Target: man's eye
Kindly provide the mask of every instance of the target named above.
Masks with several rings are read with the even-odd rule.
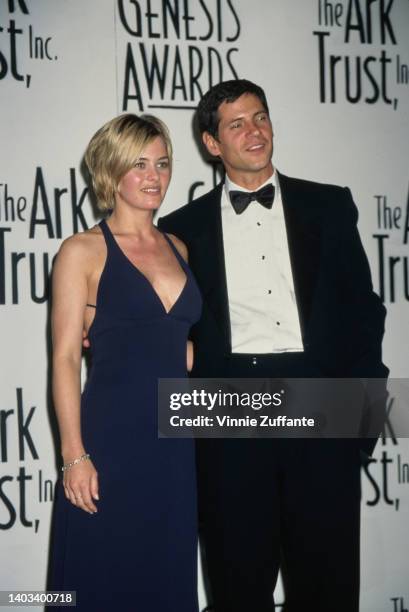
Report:
[[[257,118],[258,121],[265,121],[267,117],[267,115],[266,115],[262,114],[264,115],[259,115]]]
[[[233,129],[238,128],[241,126],[240,122],[234,122],[236,123],[232,123],[230,127]]]

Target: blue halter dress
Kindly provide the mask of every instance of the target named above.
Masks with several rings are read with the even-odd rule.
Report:
[[[89,332],[92,354],[92,366],[81,400],[81,423],[84,445],[98,472],[100,492],[97,514],[91,515],[72,505],[65,497],[61,484],[57,486],[52,553],[50,589],[59,590],[75,590],[77,594],[77,610],[86,612],[197,612],[197,521],[194,445],[191,439],[159,439],[157,432],[157,378],[186,377],[186,344],[190,327],[200,318],[201,297],[192,273],[170,239],[165,236],[186,277],[185,285],[171,309],[167,311],[148,279],[128,259],[117,243],[106,222],[100,224],[107,245],[107,259],[99,282],[95,317]]]

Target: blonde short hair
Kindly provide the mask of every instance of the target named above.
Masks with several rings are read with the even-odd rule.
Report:
[[[115,205],[115,196],[120,179],[132,168],[140,157],[144,148],[159,136],[164,142],[170,163],[172,159],[172,146],[167,126],[159,119],[151,115],[138,115],[127,113],[114,118],[102,126],[94,135],[88,145],[85,154],[85,161],[92,179],[92,184],[97,200],[98,208],[103,211],[113,209]]]

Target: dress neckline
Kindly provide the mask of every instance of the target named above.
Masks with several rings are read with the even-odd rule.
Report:
[[[166,233],[158,230],[165,238],[169,245],[178,265],[184,274],[185,276],[185,280],[177,297],[171,307],[167,310],[163,301],[151,282],[146,275],[142,272],[138,266],[133,263],[120,246],[106,220],[104,219],[100,222],[100,226],[105,236],[104,227],[111,240],[114,247],[124,259],[147,285],[150,289],[160,305],[165,315],[169,316],[180,300],[188,284],[188,274],[186,269],[182,264],[182,258],[172,241]]]

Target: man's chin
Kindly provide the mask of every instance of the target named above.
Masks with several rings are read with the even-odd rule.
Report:
[[[273,170],[270,158],[268,161],[264,160],[257,163],[255,162],[251,164],[250,163],[246,169],[247,171],[256,173],[265,171],[271,169],[271,173]]]

